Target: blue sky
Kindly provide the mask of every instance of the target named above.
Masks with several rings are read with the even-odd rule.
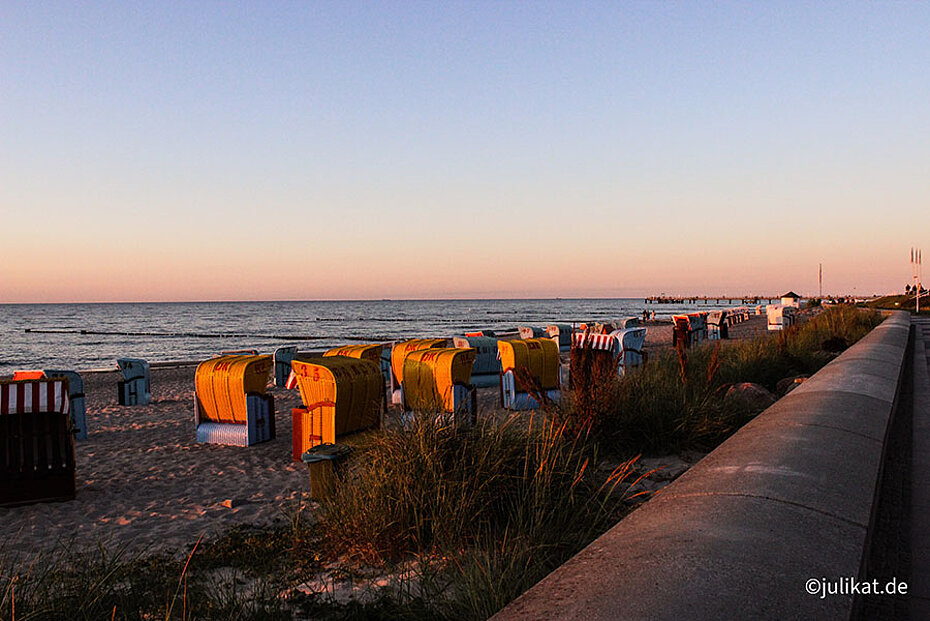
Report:
[[[909,247],[927,245],[930,138],[930,5],[919,3],[428,3],[228,2],[0,3],[0,207],[10,231],[0,249],[4,301],[272,299],[613,295],[817,291],[817,263],[824,263],[826,291],[868,293],[902,289],[909,276]]]

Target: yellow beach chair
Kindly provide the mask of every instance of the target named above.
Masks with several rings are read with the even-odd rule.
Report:
[[[292,369],[297,381],[304,406],[292,409],[292,456],[295,461],[301,461],[301,455],[310,448],[323,444],[335,444],[337,437],[366,429],[380,427],[384,403],[383,379],[378,365],[374,360],[335,355],[292,361]]]
[[[447,347],[448,339],[434,339],[415,339],[394,343],[391,352],[391,363],[390,384],[391,402],[396,405],[401,405],[403,401],[402,387],[403,383],[404,361],[410,353],[421,350]]]
[[[529,392],[536,387],[524,386],[516,379],[515,370],[520,367],[527,370],[547,400],[556,401],[560,400],[560,372],[559,345],[549,337],[515,340],[502,340],[497,343],[500,352],[502,369],[500,385],[501,404],[505,409],[522,410],[538,408],[540,404]]]
[[[264,355],[225,355],[200,363],[195,374],[194,414],[197,442],[247,446],[271,440],[275,437],[274,398],[266,390],[273,366],[272,356]]]
[[[477,351],[472,348],[432,348],[410,352],[404,359],[403,376],[403,408],[405,413],[418,412],[451,415],[453,422],[476,422],[477,406],[475,388],[470,382]]]

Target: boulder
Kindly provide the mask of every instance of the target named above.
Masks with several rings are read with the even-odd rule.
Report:
[[[807,375],[799,375],[797,376],[788,377],[778,381],[776,385],[776,393],[780,396],[784,396],[799,385],[805,381],[808,377]]]
[[[726,406],[742,411],[757,413],[762,411],[775,403],[776,397],[772,393],[762,386],[754,383],[743,382],[732,385],[727,391],[724,398],[724,402]]]
[[[826,352],[836,354],[840,353],[848,347],[847,341],[842,336],[836,335],[823,341],[821,345],[821,349]]]

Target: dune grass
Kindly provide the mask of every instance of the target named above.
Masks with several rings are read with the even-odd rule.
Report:
[[[417,588],[418,596],[429,603],[432,617],[483,619],[506,604],[614,523],[628,507],[624,492],[634,480],[631,462],[609,472],[596,471],[596,448],[544,417],[529,421],[515,417],[504,422],[484,421],[474,426],[441,425],[427,415],[405,428],[395,427],[375,437],[335,495],[323,504],[319,526],[330,555],[344,555],[366,563],[384,565],[415,557],[420,565]]]

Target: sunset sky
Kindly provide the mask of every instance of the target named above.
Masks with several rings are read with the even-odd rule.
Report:
[[[930,246],[930,3],[696,2],[24,2],[0,1],[0,302],[631,296],[661,294],[817,293],[818,263],[824,263],[824,292],[868,294],[902,290],[910,277],[909,248]]]

